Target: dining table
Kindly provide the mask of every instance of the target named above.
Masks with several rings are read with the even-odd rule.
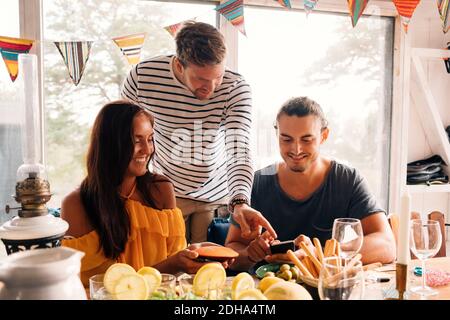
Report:
[[[366,291],[364,299],[369,300],[394,299],[399,296],[396,291],[395,276],[395,264],[388,264],[366,272]],[[437,294],[432,296],[422,297],[410,291],[409,289],[414,286],[420,286],[422,282],[422,277],[414,273],[414,269],[421,266],[421,261],[417,259],[411,259],[408,264],[406,293],[404,298],[407,300],[450,300],[450,284],[433,287]],[[439,257],[439,258],[426,259],[426,270],[434,270],[448,273],[447,276],[450,280],[450,257]],[[385,282],[376,281],[377,279],[389,279]]]

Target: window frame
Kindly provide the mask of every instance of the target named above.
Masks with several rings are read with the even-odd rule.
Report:
[[[406,148],[405,129],[408,125],[404,116],[407,112],[403,102],[402,82],[405,76],[405,71],[408,67],[406,57],[411,47],[409,40],[401,30],[401,23],[397,12],[392,2],[385,0],[371,0],[365,10],[365,14],[391,17],[395,17],[394,38],[393,74],[392,91],[391,127],[388,184],[388,212],[398,212],[400,205],[400,196],[405,190],[406,186],[402,181],[401,163],[406,161],[407,152],[401,152]],[[41,141],[45,141],[44,137],[45,127],[45,101],[43,93],[43,0],[19,0],[20,36],[36,40],[30,52],[37,55],[38,61],[38,76],[40,101]],[[229,53],[228,52],[227,67],[237,71],[238,61],[238,30],[231,25],[223,16],[217,13],[217,25],[220,31],[224,34]],[[331,0],[320,0],[314,10],[333,13],[348,13],[348,7],[346,1],[338,2]],[[269,7],[284,10],[278,3],[272,0],[245,0],[245,6]],[[220,3],[220,0],[158,0],[162,2],[195,3]],[[303,5],[296,2],[291,4],[293,10],[303,10]],[[42,164],[46,164],[44,143],[42,143]],[[401,128],[396,130],[393,128]]]

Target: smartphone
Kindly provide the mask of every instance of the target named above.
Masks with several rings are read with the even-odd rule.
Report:
[[[295,244],[293,240],[289,240],[287,241],[283,241],[276,244],[270,245],[271,254],[274,254],[285,253],[289,250],[295,251]]]

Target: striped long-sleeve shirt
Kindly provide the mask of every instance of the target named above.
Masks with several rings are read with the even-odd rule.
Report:
[[[232,198],[238,195],[243,195],[250,199],[253,171],[250,155],[251,101],[251,89],[240,74],[226,70],[221,85],[217,87],[211,98],[207,100],[198,100],[187,87],[178,81],[173,72],[172,66],[173,56],[160,56],[145,60],[133,67],[123,85],[122,96],[150,111],[155,120],[154,130],[155,150],[153,165],[154,170],[165,175],[173,182],[176,195],[180,197],[209,202]]]

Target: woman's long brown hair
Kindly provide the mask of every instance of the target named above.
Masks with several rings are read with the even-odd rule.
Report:
[[[145,112],[153,126],[153,117],[138,106],[125,101],[116,101],[107,104],[101,109],[94,123],[91,134],[90,144],[87,156],[87,175],[81,184],[80,191],[81,199],[89,219],[100,238],[100,244],[106,257],[115,259],[124,251],[130,232],[130,221],[126,212],[124,200],[119,196],[118,189],[121,184],[134,152],[133,119],[138,113]],[[144,176],[137,177],[137,186],[148,205],[154,207],[154,203],[151,198],[149,190],[155,176],[148,171]]]

